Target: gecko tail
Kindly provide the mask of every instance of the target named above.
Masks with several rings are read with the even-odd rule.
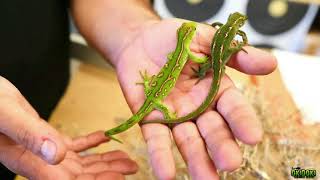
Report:
[[[107,134],[106,132],[105,135],[107,137],[108,137],[113,140],[121,144],[122,144],[124,143],[120,140],[112,136]]]
[[[141,120],[141,118],[135,114],[131,117],[125,122],[119,125],[118,126],[108,130],[104,133],[106,137],[108,137],[120,143],[121,143],[123,142],[118,139],[112,136],[114,135],[122,132],[128,129]]]

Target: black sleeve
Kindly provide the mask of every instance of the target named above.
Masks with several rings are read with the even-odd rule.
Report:
[[[47,118],[63,93],[67,84],[69,76],[69,28],[67,7],[70,1],[60,0],[0,0],[0,47],[1,51],[0,56],[0,75],[11,81],[22,93],[43,118]]]

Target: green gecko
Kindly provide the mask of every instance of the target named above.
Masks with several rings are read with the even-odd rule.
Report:
[[[198,57],[191,53],[189,47],[191,43],[193,37],[196,31],[196,22],[188,22],[182,24],[177,31],[177,43],[175,51],[168,54],[167,58],[168,60],[164,66],[161,69],[158,74],[151,77],[148,76],[146,70],[144,74],[140,72],[143,82],[136,84],[141,84],[144,86],[144,90],[146,97],[146,99],[143,104],[137,112],[125,122],[122,124],[105,132],[105,135],[121,143],[122,142],[111,136],[120,133],[128,129],[140,121],[153,110],[156,109],[160,111],[164,114],[164,119],[170,119],[175,118],[175,114],[170,112],[166,105],[162,103],[163,100],[169,93],[174,86],[188,58],[197,63],[202,63],[206,62],[208,58],[206,56],[202,57]]]
[[[246,35],[243,31],[239,30],[240,27],[242,27],[247,19],[247,17],[237,12],[230,14],[226,24],[224,24],[217,22],[212,24],[213,27],[219,26],[220,27],[216,32],[213,38],[211,46],[211,60],[201,65],[196,73],[199,78],[203,79],[207,71],[211,69],[213,70],[213,79],[210,88],[209,92],[206,98],[198,108],[190,113],[182,117],[172,119],[158,120],[145,120],[141,122],[141,124],[156,123],[171,124],[184,122],[194,118],[198,116],[206,110],[210,106],[218,92],[221,80],[224,73],[226,64],[230,58],[232,54],[242,50],[246,52],[242,47],[248,44],[248,41]],[[240,35],[243,42],[233,41],[236,35]]]

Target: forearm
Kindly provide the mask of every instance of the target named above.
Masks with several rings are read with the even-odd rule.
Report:
[[[80,33],[85,37],[89,44],[97,49],[106,58],[114,65],[117,63],[117,58],[126,44],[132,40],[144,24],[150,21],[160,19],[152,10],[149,0],[76,0],[72,0],[71,7],[72,13]]]

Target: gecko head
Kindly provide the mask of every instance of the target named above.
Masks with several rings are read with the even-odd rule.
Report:
[[[231,14],[230,13],[228,20],[228,22],[232,22],[236,24],[233,25],[240,27],[239,28],[243,26],[245,22],[248,18],[247,16],[242,14],[238,12],[236,12]]]
[[[192,37],[194,34],[196,30],[196,22],[189,21],[191,22],[185,22],[179,27],[181,28],[178,28],[177,32],[180,37],[183,37],[187,35],[188,36]]]

